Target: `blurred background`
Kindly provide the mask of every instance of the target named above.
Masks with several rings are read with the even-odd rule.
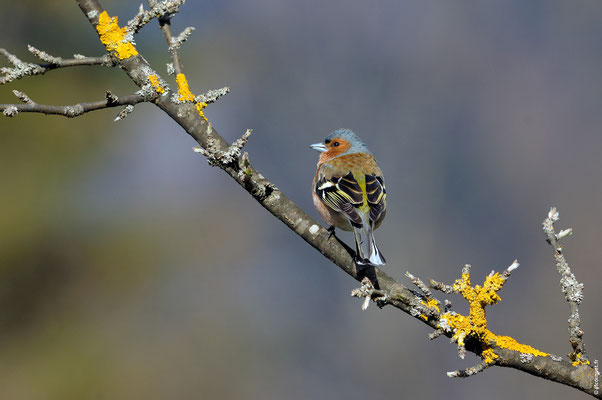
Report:
[[[360,310],[361,301],[348,295],[357,284],[266,212],[220,170],[211,167],[191,149],[196,143],[153,105],[143,104],[128,119],[114,124],[115,108],[72,119],[26,114],[0,120],[0,386],[5,399],[212,399],[443,398],[589,398],[573,389],[512,370],[493,368],[465,381],[446,378],[446,371],[473,366],[479,360],[471,353],[462,361],[446,338],[428,341],[428,327],[393,308]],[[488,309],[489,328],[561,357],[570,353],[567,330],[568,307],[560,290],[551,247],[546,244],[540,224],[552,205],[561,211],[557,229],[572,227],[575,234],[563,241],[571,268],[586,288],[581,313],[586,345],[593,360],[602,354],[601,317],[602,137],[602,5],[599,1],[517,0],[500,2],[446,1],[348,1],[227,0],[188,2],[172,22],[176,33],[189,25],[198,28],[180,52],[193,93],[230,85],[233,92],[205,111],[223,137],[233,142],[249,127],[255,130],[246,149],[254,166],[311,215],[318,219],[311,202],[310,187],[318,155],[307,147],[340,126],[353,129],[368,143],[384,172],[388,191],[388,217],[375,236],[388,261],[385,271],[406,283],[404,272],[452,283],[465,263],[473,264],[473,283],[480,283],[491,270],[503,271],[516,257],[521,264],[500,293],[503,302]],[[27,43],[60,57],[103,54],[103,48],[75,2],[30,0],[3,4],[0,46],[30,62]],[[65,104],[102,99],[105,89],[122,96],[137,90],[121,70],[91,67],[60,70],[0,86],[0,104],[17,102],[11,90],[23,90],[38,103]],[[137,36],[138,49],[166,79],[167,50],[155,20]],[[136,13],[139,3],[102,0],[102,5],[123,24]],[[465,301],[451,295],[456,311],[467,312]]]

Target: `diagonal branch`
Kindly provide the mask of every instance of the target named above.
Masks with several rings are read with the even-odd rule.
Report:
[[[249,130],[231,146],[213,127],[201,112],[207,104],[200,96],[196,97],[189,90],[177,52],[179,45],[192,30],[187,30],[175,40],[171,32],[170,18],[184,0],[149,1],[152,13],[141,10],[136,18],[125,28],[119,27],[117,18],[109,16],[96,0],[75,0],[97,32],[115,64],[120,66],[141,90],[130,103],[109,94],[103,102],[85,103],[92,109],[104,108],[128,104],[123,114],[139,101],[150,101],[166,113],[201,145],[197,151],[205,155],[211,164],[223,170],[262,206],[332,262],[362,284],[361,288],[354,290],[352,295],[364,298],[363,309],[373,300],[379,306],[392,305],[435,329],[431,337],[445,335],[457,343],[460,357],[469,351],[480,357],[482,362],[471,368],[453,372],[450,376],[465,377],[473,375],[492,365],[509,367],[570,386],[600,398],[595,382],[595,370],[584,362],[577,364],[521,344],[509,337],[494,334],[486,328],[485,307],[496,303],[501,299],[497,294],[519,263],[515,262],[501,274],[492,272],[481,285],[471,285],[470,266],[466,265],[462,271],[462,277],[450,285],[434,282],[434,288],[449,293],[459,293],[470,304],[470,314],[465,316],[452,311],[449,301],[439,301],[421,279],[408,275],[419,291],[409,289],[378,268],[368,265],[356,265],[347,248],[311,218],[251,165],[247,153],[241,152],[250,134]],[[179,85],[177,95],[169,95],[170,89],[138,52],[133,42],[133,33],[151,19],[159,17],[161,30],[167,39]],[[26,104],[19,105],[3,105],[4,114],[32,108],[54,107],[38,105],[21,92],[16,95]],[[227,92],[223,90],[204,95],[207,100],[216,99]],[[555,243],[566,230],[550,239],[558,253],[562,254]],[[52,62],[58,61],[53,57],[41,52],[37,56]],[[78,110],[66,110],[77,114]],[[567,273],[563,266],[563,277]],[[582,356],[575,356],[579,360],[583,360]]]
[[[435,298],[427,299],[425,295],[409,289],[389,276],[381,270],[372,266],[357,266],[344,246],[340,243],[288,198],[272,183],[252,167],[246,154],[239,156],[243,143],[240,148],[236,147],[238,159],[215,163],[267,210],[337,266],[357,280],[363,282],[363,288],[353,294],[376,301],[379,306],[391,305],[413,316],[448,337],[453,337],[455,333],[445,321],[459,321],[459,317],[449,310],[448,303],[442,303]],[[527,373],[571,386],[594,396],[594,369],[584,365],[575,366],[561,358],[536,351],[528,346],[521,345],[509,337],[494,335],[489,337],[496,340],[486,343],[486,353],[481,346],[475,346],[470,337],[465,337],[466,350],[479,355],[487,365],[493,364],[517,369]],[[206,154],[221,156],[235,151],[204,117],[195,103],[187,99],[183,101],[174,101],[173,97],[161,95],[153,99],[154,104],[164,111],[197,141]],[[458,280],[452,289],[474,299],[483,308],[486,303],[491,304],[499,298],[496,294],[517,264],[513,264],[502,274],[492,274],[487,278],[485,287],[468,287],[469,280]],[[136,52],[119,59],[120,65],[138,86],[143,86],[148,80],[148,71],[153,71],[146,61]],[[97,0],[75,0],[96,29],[100,15],[106,14]],[[485,368],[482,363],[472,369],[456,375],[465,376]],[[439,309],[440,304],[446,304],[444,312]],[[169,30],[167,36],[169,45],[171,41]],[[532,357],[531,353],[545,355]],[[180,96],[184,92],[179,84]],[[467,333],[471,329],[466,325]]]

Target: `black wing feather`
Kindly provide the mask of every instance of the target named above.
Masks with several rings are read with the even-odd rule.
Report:
[[[363,203],[363,196],[362,189],[352,173],[350,173],[342,177],[324,178],[318,181],[315,189],[316,193],[324,202],[328,206],[334,210],[342,212],[347,215],[353,225],[357,226],[361,226],[362,222],[358,209]],[[382,177],[373,175],[365,175],[367,200],[370,207],[370,220],[373,222],[377,221],[385,209],[385,196],[386,192]]]

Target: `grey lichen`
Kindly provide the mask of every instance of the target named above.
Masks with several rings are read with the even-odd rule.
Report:
[[[533,358],[534,358],[533,354],[521,353],[519,356],[521,363],[528,363],[532,362]]]
[[[449,294],[454,292],[454,290],[452,286],[444,284],[444,283],[431,279],[429,279],[429,283],[433,289],[435,289],[442,292],[442,293],[446,293]]]
[[[157,97],[159,95],[153,86],[149,83],[144,85],[137,91],[135,93],[140,95],[142,96],[148,101],[152,99]],[[164,94],[168,92],[168,88],[167,90],[166,88]]]
[[[166,71],[168,75],[174,75],[175,73],[175,69],[173,63],[167,63],[166,66]]]
[[[589,362],[583,340],[584,333],[581,327],[579,312],[579,306],[583,299],[583,284],[577,281],[568,264],[564,255],[562,246],[559,243],[560,239],[569,235],[572,233],[572,229],[564,229],[557,235],[554,230],[554,224],[559,218],[559,214],[556,208],[552,207],[543,222],[542,225],[548,241],[552,245],[555,250],[554,256],[556,268],[560,276],[560,285],[565,298],[569,304],[570,312],[568,320],[569,328],[569,341],[573,349],[569,356],[572,362]]]
[[[362,305],[362,310],[366,310],[369,306],[370,300],[372,300],[378,303],[386,302],[389,298],[387,294],[381,290],[377,290],[372,283],[369,278],[365,277],[361,280],[362,287],[351,290],[351,296],[355,297],[364,298]]]
[[[9,106],[3,110],[3,114],[8,117],[13,117],[17,115],[18,113],[18,108],[16,107],[17,106],[11,105]]]
[[[28,49],[32,54],[38,58],[43,61],[51,64],[58,65],[62,63],[63,62],[62,58],[53,56],[49,54],[30,45],[28,45]]]
[[[158,2],[154,0],[148,3],[152,6],[150,10],[145,10],[142,4],[140,6],[137,15],[126,24],[126,32],[133,34],[137,33],[141,29],[153,19],[156,18],[169,18],[178,11],[179,6],[183,4],[186,0],[170,0]]]
[[[428,299],[432,298],[432,294],[430,290],[423,281],[411,274],[410,272],[406,271],[405,275],[412,281],[412,283],[418,287],[426,297]]]
[[[488,367],[492,365],[485,362],[483,362],[479,364],[470,368],[448,372],[447,371],[447,376],[450,377],[459,377],[464,378],[472,376],[488,368]]]
[[[169,50],[171,51],[178,50],[181,46],[189,37],[195,29],[194,27],[187,27],[177,36],[173,38],[172,39],[169,46]]]
[[[439,329],[443,330],[445,332],[452,332],[452,329],[446,317],[444,316],[447,314],[444,314],[439,320],[438,325]],[[448,313],[451,316],[456,315],[456,313],[452,311]]]
[[[0,80],[0,84],[5,84],[29,75],[34,75],[43,74],[46,70],[46,69],[36,64],[28,63],[24,62],[15,56],[4,49],[0,47],[0,54],[3,54],[9,61],[13,66],[11,69],[6,67],[0,68],[0,73],[5,74]]]
[[[70,106],[65,106],[65,115],[68,117],[76,117],[82,115],[84,112],[84,107],[80,104],[76,104],[78,105]]]
[[[17,90],[13,90],[13,94],[22,102],[31,105],[35,104],[25,93]]]
[[[223,87],[223,88],[211,90],[203,94],[196,96],[195,102],[203,102],[209,104],[216,102],[220,98],[224,96],[230,92],[230,87]]]
[[[239,177],[240,180],[244,181],[248,180],[251,176],[252,174],[252,170],[250,164],[249,157],[247,152],[244,152],[241,158],[240,167],[240,169],[238,173]]]
[[[132,105],[127,105],[121,111],[115,118],[114,121],[116,122],[126,118],[128,116],[133,112],[134,108],[134,106]]]
[[[207,148],[205,149],[198,147],[193,148],[194,151],[199,153],[206,157],[208,162],[212,166],[222,166],[229,165],[240,158],[242,149],[246,144],[252,132],[251,128],[246,131],[241,138],[237,139],[227,150],[223,151],[217,148],[217,141],[212,137],[209,138],[207,142]]]
[[[562,291],[568,301],[571,301],[580,304],[583,299],[583,284],[578,282],[567,263],[562,253],[557,253],[555,256],[557,270],[561,276],[560,282]]]

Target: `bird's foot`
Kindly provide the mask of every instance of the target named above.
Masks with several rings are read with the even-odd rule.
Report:
[[[332,225],[327,228],[328,234],[328,239],[333,238],[331,237],[335,236],[335,229],[336,229],[334,225]]]

